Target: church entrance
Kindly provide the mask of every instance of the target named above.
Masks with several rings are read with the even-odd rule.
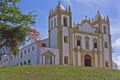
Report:
[[[91,57],[89,55],[85,55],[84,60],[84,65],[87,66],[91,66]]]
[[[46,56],[45,59],[45,64],[52,64],[52,56]]]

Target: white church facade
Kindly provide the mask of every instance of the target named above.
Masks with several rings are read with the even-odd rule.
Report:
[[[19,50],[19,54],[16,56],[12,56],[12,58],[6,55],[2,56],[1,57],[0,64],[1,66],[16,65],[35,64],[44,64],[63,65],[84,66],[90,66],[102,68],[108,68],[113,69],[114,67],[112,59],[112,54],[111,39],[110,28],[110,24],[108,16],[107,16],[103,18],[100,13],[99,10],[93,19],[87,19],[87,16],[84,20],[77,24],[73,24],[72,26],[72,14],[70,6],[68,8],[64,9],[64,7],[59,2],[57,6],[54,10],[50,10],[48,18],[48,33],[49,35],[47,39],[43,40],[44,44],[47,46],[43,48],[41,48],[36,44],[38,43],[32,43],[24,47]]]

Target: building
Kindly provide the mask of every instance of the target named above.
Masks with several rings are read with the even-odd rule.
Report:
[[[97,13],[93,19],[89,19],[88,20],[87,15],[84,20],[77,24],[73,24],[72,26],[72,12],[70,6],[67,6],[69,7],[65,9],[60,3],[60,1],[59,1],[56,8],[54,10],[52,9],[50,10],[48,18],[48,22],[49,26],[48,27],[48,31],[49,37],[43,41],[46,46],[45,48],[41,48],[35,43],[30,44],[20,49],[18,56],[11,56],[12,60],[10,59],[6,59],[9,61],[9,65],[13,65],[32,64],[53,64],[58,65],[56,64],[64,65],[83,66],[92,66],[102,68],[113,68],[112,59],[111,37],[110,30],[110,24],[108,16],[107,16],[103,18],[103,17],[99,11]],[[33,47],[34,45],[34,49],[33,51]],[[26,54],[25,52],[26,49]]]

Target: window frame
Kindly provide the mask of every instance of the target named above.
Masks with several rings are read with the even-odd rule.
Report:
[[[68,26],[68,19],[65,15],[65,17],[63,17],[63,26]]]
[[[68,36],[64,36],[64,43],[68,43]]]

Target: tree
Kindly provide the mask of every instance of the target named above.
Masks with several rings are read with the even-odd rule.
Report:
[[[9,47],[10,51],[12,51],[12,52],[15,56],[18,52],[19,43],[20,44],[24,43],[26,41],[26,37],[30,30],[31,30],[29,26],[30,26],[30,25],[35,23],[35,16],[37,15],[33,15],[31,12],[27,14],[23,14],[17,7],[16,5],[19,1],[20,3],[20,0],[0,0],[0,42],[1,40],[0,45],[0,47],[4,46]]]

